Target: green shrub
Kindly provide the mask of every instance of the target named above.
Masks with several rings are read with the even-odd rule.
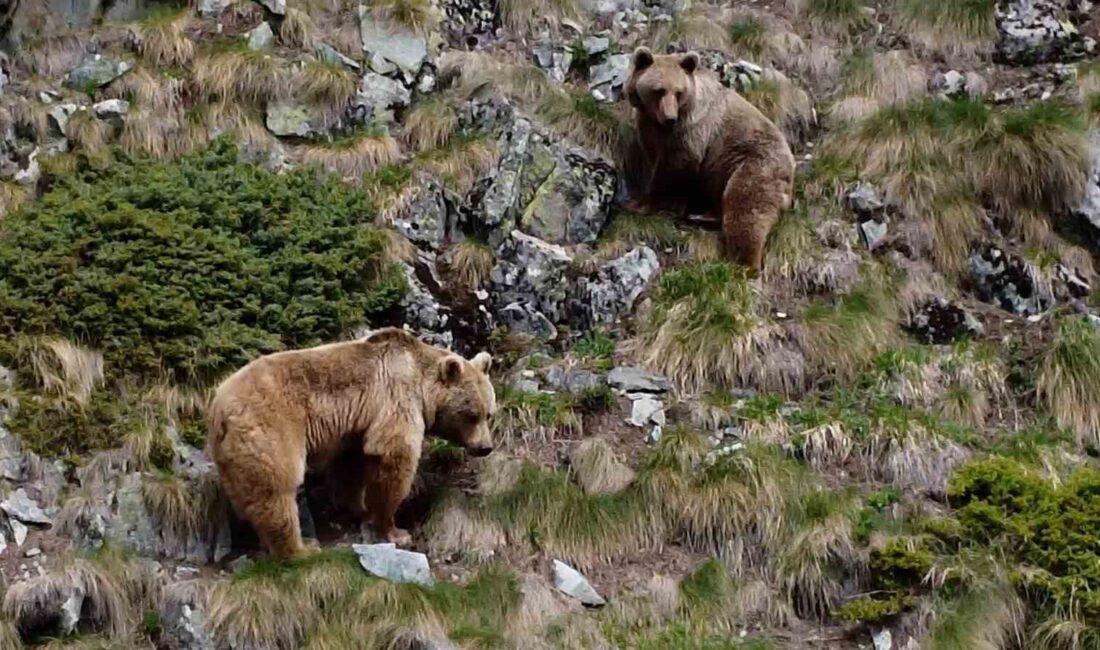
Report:
[[[0,336],[59,335],[103,351],[109,370],[202,385],[262,353],[330,341],[397,303],[403,291],[403,278],[387,260],[384,234],[369,225],[373,213],[365,195],[329,177],[303,170],[277,176],[259,167],[238,162],[235,146],[224,138],[202,153],[172,163],[130,159],[101,170],[87,169],[61,180],[35,204],[6,217],[0,239]]]
[[[846,621],[870,623],[881,622],[894,617],[914,607],[916,603],[916,598],[909,594],[895,594],[883,599],[866,596],[855,599],[846,603],[835,612],[834,617],[840,621]]]
[[[870,559],[870,568],[879,585],[886,589],[906,589],[918,585],[932,567],[935,557],[920,541],[907,538],[894,538],[887,542],[883,549],[872,552]]]

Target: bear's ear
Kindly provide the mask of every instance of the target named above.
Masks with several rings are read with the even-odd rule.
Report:
[[[683,55],[680,62],[681,67],[689,74],[693,74],[700,65],[700,58],[698,53],[692,51]]]
[[[649,67],[654,63],[654,56],[652,52],[649,48],[643,46],[636,49],[633,55],[633,65],[635,69],[640,71]]]
[[[492,358],[490,354],[484,351],[479,353],[471,360],[471,364],[480,371],[487,374],[490,370],[492,365]]]
[[[462,371],[462,359],[456,356],[453,355],[443,358],[439,363],[439,378],[442,383],[447,384],[453,383],[461,377]]]

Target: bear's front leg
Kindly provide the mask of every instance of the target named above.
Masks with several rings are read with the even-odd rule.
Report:
[[[411,543],[411,536],[408,531],[396,527],[394,518],[398,508],[409,495],[415,475],[419,458],[417,453],[410,448],[389,450],[380,455],[367,455],[364,476],[367,482],[364,498],[364,503],[375,531],[385,540],[401,546]]]

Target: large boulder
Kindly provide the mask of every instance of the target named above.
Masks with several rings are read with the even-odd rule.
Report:
[[[367,72],[362,78],[356,97],[353,101],[354,120],[360,123],[387,123],[394,121],[394,110],[408,106],[411,100],[410,91],[401,83],[391,78],[372,72]]]
[[[524,118],[517,118],[499,140],[500,160],[485,184],[472,194],[473,223],[483,230],[482,236],[494,247],[504,242],[512,230],[517,228],[525,233],[555,244],[575,244],[592,242],[598,237],[607,220],[617,181],[615,171],[608,162],[595,154],[563,143]]]
[[[386,217],[391,225],[413,243],[422,248],[432,251],[438,251],[447,244],[462,240],[463,236],[458,227],[458,198],[431,177],[421,176],[409,191],[409,195],[403,202],[403,208]]]
[[[268,106],[265,123],[269,131],[278,136],[287,137],[312,138],[325,136],[328,132],[326,118],[321,109],[312,105],[290,101],[276,102]]]

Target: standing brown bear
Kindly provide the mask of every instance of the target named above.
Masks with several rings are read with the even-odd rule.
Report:
[[[465,447],[472,455],[487,455],[492,449],[489,420],[495,409],[495,397],[488,375],[492,358],[484,352],[469,360],[427,344],[398,329],[382,329],[360,340],[268,355],[251,362],[224,381],[217,390],[208,413],[209,443],[226,493],[237,512],[255,528],[261,540],[274,556],[285,559],[306,552],[300,534],[296,495],[308,469],[327,472],[330,486],[350,502],[343,504],[360,514],[367,513],[378,533],[388,541],[406,544],[410,534],[395,527],[394,514],[411,489],[425,433]],[[361,459],[360,467],[348,468],[348,458]]]
[[[764,245],[780,211],[791,203],[795,162],[785,138],[778,127],[734,90],[723,87],[714,73],[701,67],[698,53],[655,55],[645,47],[636,49],[624,92],[635,109],[636,123],[646,174],[642,209],[665,209],[675,207],[721,219],[721,241],[723,256],[758,271],[762,268]]]

